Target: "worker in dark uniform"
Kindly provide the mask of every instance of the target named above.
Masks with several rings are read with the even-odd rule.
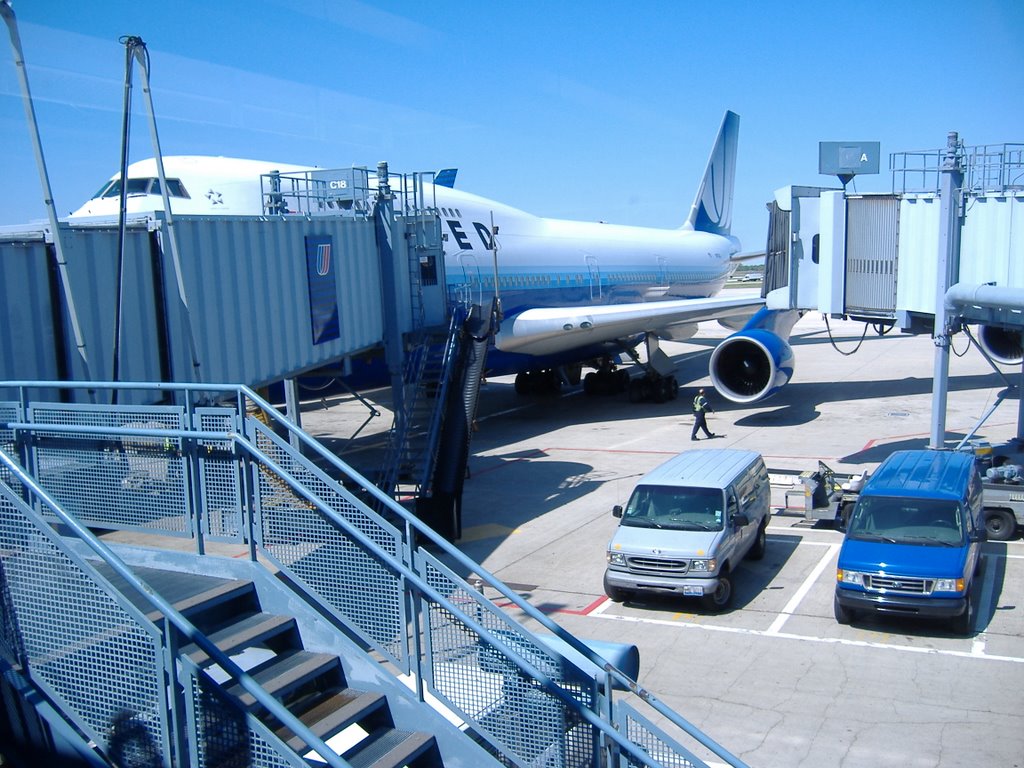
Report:
[[[704,394],[704,389],[700,388],[697,394],[693,401],[693,407],[695,419],[691,434],[691,440],[698,440],[697,434],[698,430],[704,430],[706,437],[711,438],[717,436],[708,430],[706,419],[706,412],[713,411],[709,404],[707,399]]]

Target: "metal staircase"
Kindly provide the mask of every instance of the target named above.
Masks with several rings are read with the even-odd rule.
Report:
[[[56,748],[93,766],[309,766],[514,766],[544,768],[703,766],[710,755],[737,767],[743,764],[397,504],[246,388],[223,385],[0,382],[0,390],[19,393],[18,399],[0,403],[0,690],[9,710]],[[97,536],[96,531],[127,532],[152,544],[130,546]],[[554,637],[544,639],[512,616],[509,606]],[[62,391],[66,402],[35,401],[30,393]],[[395,526],[360,500],[366,496],[385,506]],[[93,402],[121,389],[120,406]],[[317,461],[328,461],[340,482],[318,467]],[[266,423],[248,414],[262,409]]]
[[[425,332],[419,336],[408,357],[404,378],[406,409],[397,415],[390,431],[380,487],[391,496],[414,499],[420,511],[431,509],[426,515],[435,529],[450,539],[458,538],[460,525],[457,520],[452,521],[452,509],[461,493],[461,482],[466,472],[469,445],[489,343],[496,325],[494,306],[485,311],[475,304],[468,309],[457,305],[446,336]]]

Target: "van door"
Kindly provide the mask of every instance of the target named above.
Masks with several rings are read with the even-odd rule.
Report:
[[[739,526],[735,524],[735,516],[741,512],[741,510],[736,492],[735,486],[731,485],[726,489],[726,521],[730,529],[729,538],[731,544],[731,548],[742,552],[748,533],[749,526]]]

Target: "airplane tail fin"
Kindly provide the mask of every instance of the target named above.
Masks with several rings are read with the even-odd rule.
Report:
[[[710,156],[699,188],[686,222],[681,228],[723,235],[730,234],[739,124],[739,115],[727,110]]]
[[[442,186],[450,188],[454,188],[458,168],[448,168],[440,170],[435,174],[434,181],[435,186]]]

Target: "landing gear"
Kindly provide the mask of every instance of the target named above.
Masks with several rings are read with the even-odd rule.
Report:
[[[630,378],[626,369],[620,368],[614,368],[610,365],[603,365],[595,371],[588,373],[584,379],[584,392],[588,395],[611,395],[625,392],[630,383]]]
[[[532,394],[536,395],[551,394],[557,394],[561,391],[562,379],[557,370],[553,369],[544,369],[518,373],[515,380],[515,390],[517,394],[523,395]]]
[[[675,399],[678,395],[678,382],[674,376],[665,377],[648,374],[642,378],[631,380],[629,388],[629,396],[630,402],[638,402],[651,400],[660,403]]]

